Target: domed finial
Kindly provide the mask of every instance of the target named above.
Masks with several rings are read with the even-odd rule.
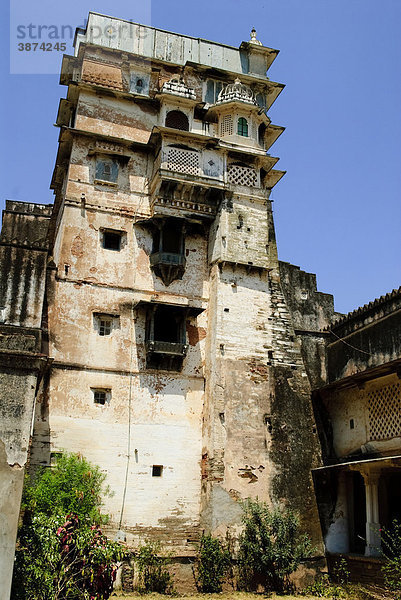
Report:
[[[257,41],[256,34],[256,29],[253,27],[251,31],[251,36],[250,43],[256,44],[258,45],[262,45],[262,44],[258,39]]]

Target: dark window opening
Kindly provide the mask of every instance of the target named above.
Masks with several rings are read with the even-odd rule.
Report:
[[[162,476],[163,466],[161,465],[153,465],[152,468],[152,477],[160,477]]]
[[[147,364],[148,368],[153,368],[171,370],[181,370],[183,359],[186,354],[187,349],[186,340],[186,313],[184,309],[171,306],[158,305],[150,310],[148,316],[146,336],[147,360]]]
[[[258,143],[263,147],[264,147],[265,141],[266,125],[263,123],[259,125],[258,132]]]
[[[261,93],[257,93],[255,98],[257,103],[259,107],[264,108],[266,108],[266,99],[265,95]]]
[[[104,390],[93,390],[94,403],[97,404],[104,405],[106,402],[106,391]]]
[[[141,79],[137,79],[136,85],[138,88],[142,88],[143,86],[143,80]]]
[[[155,338],[157,341],[161,341],[175,343],[181,343],[181,336],[180,327],[182,319],[167,308],[161,307],[156,312],[154,322]]]
[[[271,433],[272,433],[272,429],[273,430],[271,417],[268,415],[264,415],[264,423],[266,427],[268,432]]]
[[[238,135],[246,137],[248,137],[248,124],[247,120],[243,117],[240,117],[238,120],[238,125],[237,129]]]
[[[151,267],[157,276],[161,278],[166,286],[176,279],[182,279],[185,269],[186,260],[185,257],[185,246],[184,235],[185,231],[183,221],[176,219],[169,219],[159,222],[154,232],[152,254],[150,258]]]
[[[189,131],[189,121],[187,116],[183,112],[176,110],[172,110],[167,113],[165,122],[165,126],[185,131]]]
[[[354,423],[354,419],[350,419],[350,429],[354,429],[355,425]]]
[[[121,247],[121,237],[122,237],[121,233],[108,231],[104,231],[103,234],[103,248],[106,249],[117,251],[119,251]]]

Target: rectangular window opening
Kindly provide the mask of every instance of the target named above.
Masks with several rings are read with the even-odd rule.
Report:
[[[103,248],[116,251],[120,251],[122,234],[118,232],[104,231],[103,234]]]
[[[109,389],[92,388],[93,398],[93,400],[95,404],[104,406],[105,404],[110,402],[111,396],[111,390]]]
[[[114,160],[108,158],[96,159],[96,168],[95,179],[99,181],[109,182],[116,185],[118,176],[118,163]]]
[[[112,325],[112,321],[111,319],[99,318],[99,335],[102,336],[107,336],[111,334]]]
[[[160,477],[162,476],[163,466],[161,465],[153,465],[152,468],[152,477]]]

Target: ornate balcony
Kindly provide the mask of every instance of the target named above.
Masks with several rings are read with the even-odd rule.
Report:
[[[181,279],[184,273],[185,269],[186,260],[184,255],[180,253],[156,252],[150,255],[150,263],[151,267],[157,276],[160,277],[167,286],[175,279]]]

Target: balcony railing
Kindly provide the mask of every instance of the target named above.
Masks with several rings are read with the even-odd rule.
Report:
[[[174,266],[181,266],[185,267],[186,260],[184,254],[161,252],[157,252],[150,255],[150,265],[153,266],[159,265]]]
[[[148,353],[157,354],[161,354],[180,357],[184,357],[187,353],[188,345],[183,343],[160,341],[146,341],[146,349]]]
[[[164,146],[155,160],[152,179],[160,169],[197,178],[211,178],[219,181],[223,183],[224,177],[222,160],[219,156],[209,152],[203,152],[195,150],[177,148],[173,146]]]

